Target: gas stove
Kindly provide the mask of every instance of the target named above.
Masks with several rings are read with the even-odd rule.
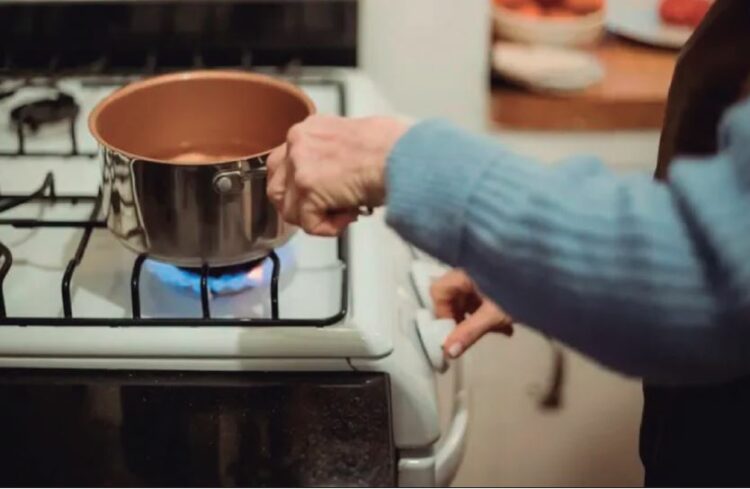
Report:
[[[0,4],[0,399],[0,481],[5,485],[251,486],[378,485],[426,486],[449,483],[461,459],[468,424],[467,393],[460,361],[447,368],[440,345],[453,323],[433,319],[428,284],[443,268],[404,242],[386,226],[381,211],[354,224],[338,239],[316,238],[301,232],[261,261],[225,268],[184,269],[128,251],[105,229],[100,201],[101,168],[86,119],[97,102],[124,84],[150,74],[195,68],[229,68],[259,71],[296,83],[314,100],[319,112],[355,116],[393,112],[375,84],[356,67],[357,2],[172,2],[7,2]]]
[[[454,366],[453,397],[455,405],[448,428],[440,426],[436,385],[437,372],[445,368],[439,344],[450,325],[432,319],[427,291],[431,277],[442,269],[409,247],[385,226],[382,213],[360,220],[339,239],[317,238],[298,232],[290,242],[263,261],[224,269],[185,269],[133,254],[118,243],[105,228],[99,206],[100,169],[96,145],[86,127],[86,116],[98,101],[131,78],[64,77],[47,84],[44,80],[6,79],[6,95],[0,101],[0,365],[9,376],[0,376],[0,393],[17,384],[45,386],[39,395],[49,396],[48,386],[62,384],[85,389],[104,404],[113,402],[113,391],[122,405],[124,384],[135,383],[143,390],[177,382],[183,389],[252,384],[248,389],[266,389],[269,382],[297,392],[324,387],[383,389],[383,395],[363,410],[382,413],[367,422],[382,427],[384,437],[361,449],[377,451],[375,469],[351,479],[348,472],[300,472],[303,483],[428,485],[448,482],[459,462],[468,420],[460,365]],[[369,78],[354,69],[307,69],[292,79],[312,97],[320,112],[355,116],[389,111]],[[268,483],[266,479],[240,478],[236,479],[204,479],[210,483]],[[234,427],[238,419],[225,413],[236,401],[226,401],[214,409]],[[232,429],[210,423],[219,438],[229,436]],[[159,480],[142,476],[133,483]],[[71,474],[43,480],[58,482]],[[319,412],[310,407],[309,415],[314,418]],[[312,436],[303,429],[297,437]],[[303,379],[285,377],[304,373]],[[317,480],[311,473],[326,474]]]

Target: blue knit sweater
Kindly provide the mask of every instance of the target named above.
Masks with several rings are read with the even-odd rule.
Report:
[[[624,177],[609,172],[600,162],[583,157],[550,167],[518,155],[493,140],[470,135],[441,120],[418,123],[398,142],[388,160],[388,223],[406,239],[450,265],[464,268],[485,292],[516,319],[558,339],[614,369],[655,382],[684,383],[726,380],[750,373],[750,109],[750,103],[744,103],[729,111],[720,128],[721,152],[716,156],[699,162],[683,159],[673,165],[667,184],[661,184],[644,175]]]

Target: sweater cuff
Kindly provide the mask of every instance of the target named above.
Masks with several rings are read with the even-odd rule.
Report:
[[[468,200],[486,168],[502,149],[496,142],[467,134],[447,122],[436,120],[429,120],[415,125],[397,142],[388,158],[387,169],[387,223],[407,240],[443,262],[452,265],[457,264],[460,256]]]

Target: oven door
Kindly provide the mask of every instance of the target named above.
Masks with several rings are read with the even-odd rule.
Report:
[[[1,370],[0,383],[0,482],[5,486],[391,486],[396,483],[396,455],[393,442],[388,376],[375,373],[248,373]]]

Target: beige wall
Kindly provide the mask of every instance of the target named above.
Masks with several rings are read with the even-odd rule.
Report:
[[[414,117],[446,117],[456,122],[475,129],[483,127],[485,120],[488,76],[488,53],[490,38],[490,0],[360,0],[359,63],[398,110]]]

